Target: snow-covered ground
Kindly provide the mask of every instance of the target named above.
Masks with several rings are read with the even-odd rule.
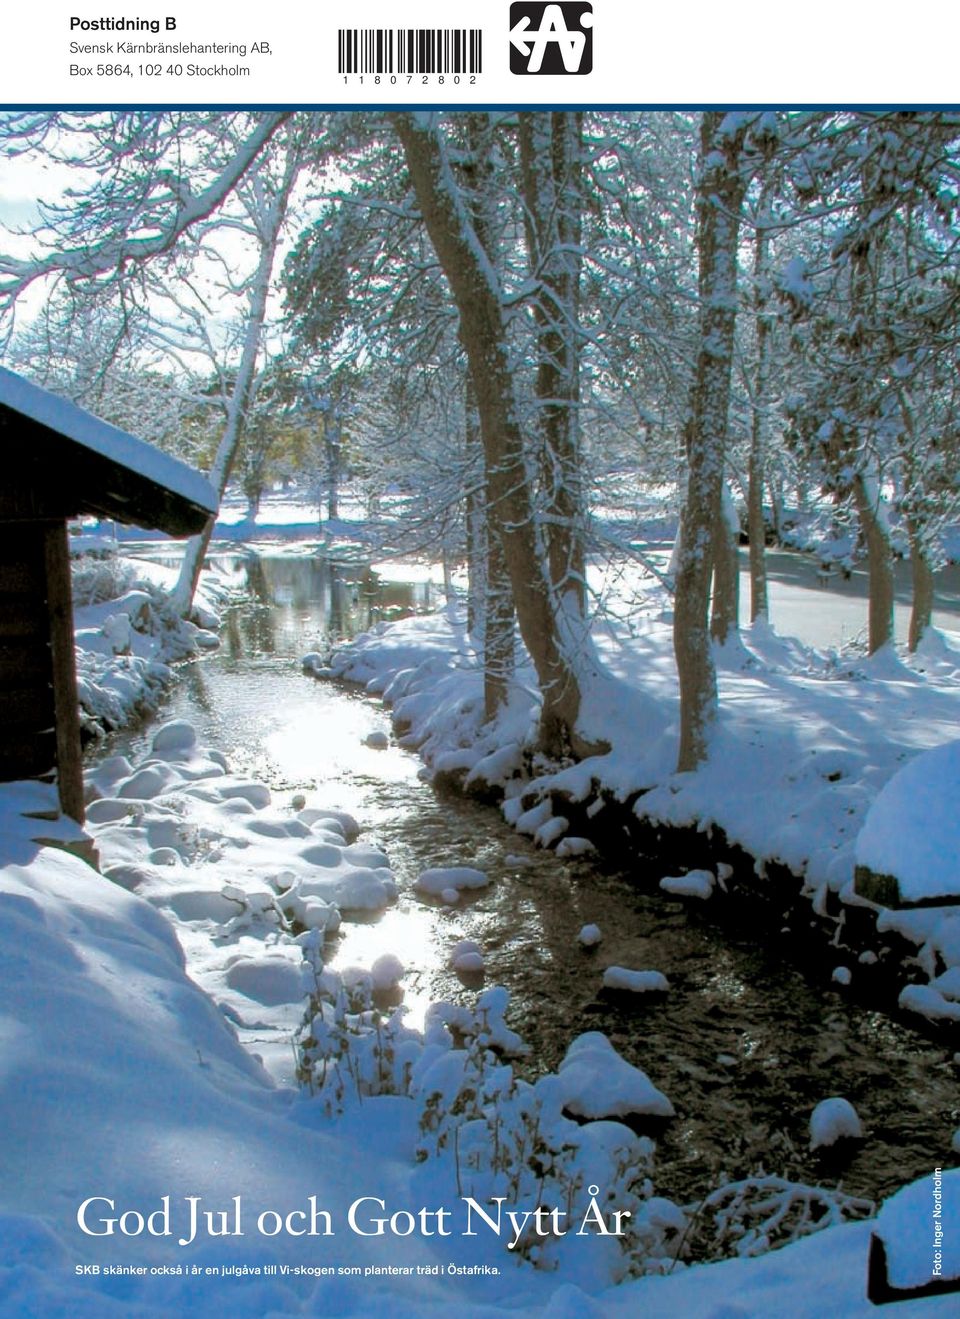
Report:
[[[532,1085],[517,1080],[509,1060],[523,1045],[503,1024],[504,992],[484,990],[474,1011],[439,1004],[421,1033],[371,1013],[372,994],[390,989],[402,966],[336,975],[322,967],[323,931],[335,925],[331,897],[348,907],[374,883],[389,902],[390,871],[354,837],[354,821],[314,800],[272,801],[265,786],[233,777],[218,751],[199,747],[189,726],[174,723],[159,730],[142,765],[106,761],[90,776],[91,826],[106,874],[30,839],[42,827],[18,814],[36,804],[23,789],[0,788],[0,1027],[5,1043],[0,1095],[4,1140],[0,1313],[13,1316],[334,1315],[578,1316],[866,1316],[864,1282],[870,1223],[850,1221],[767,1255],[760,1227],[791,1206],[801,1222],[812,1193],[766,1178],[756,1184],[752,1212],[731,1220],[731,1261],[691,1268],[672,1262],[692,1210],[655,1195],[655,1145],[617,1120],[628,1113],[668,1118],[672,1102],[596,1032],[574,1039],[558,1072]],[[305,1089],[287,1084],[280,1055],[309,1003],[298,1056]],[[903,1314],[952,1315],[955,1297],[906,1304]],[[945,1221],[959,1221],[957,1174],[943,1173]],[[839,1224],[842,1197],[827,1198],[814,1215]],[[905,1269],[923,1273],[925,1244],[920,1230]],[[290,913],[309,928],[294,934]]]
[[[419,1032],[374,1011],[403,972],[402,956],[336,975],[323,966],[323,938],[340,920],[390,903],[395,883],[387,857],[365,845],[355,823],[321,798],[273,800],[265,785],[232,775],[223,756],[178,723],[159,731],[144,764],[107,760],[90,775],[90,825],[105,874],[36,839],[72,842],[76,830],[42,820],[51,791],[35,784],[0,787],[0,1031],[3,1037],[0,1313],[13,1316],[332,1315],[605,1316],[857,1316],[874,1312],[863,1294],[870,1222],[840,1223],[843,1201],[769,1178],[725,1190],[715,1209],[735,1259],[691,1268],[674,1259],[693,1208],[657,1197],[655,1144],[618,1120],[667,1120],[675,1104],[596,1032],[574,1039],[559,1070],[529,1085],[511,1067],[523,1044],[503,1023],[504,992],[484,990],[473,1011],[439,1004]],[[681,782],[669,776],[676,712],[666,624],[655,608],[599,638],[612,678],[593,694],[592,717],[613,748],[600,762],[545,777],[541,785],[588,795],[594,775],[616,793],[653,786],[645,801],[668,818],[714,820],[751,850],[805,867],[814,899],[849,882],[857,826],[880,787],[913,752],[955,736],[960,657],[942,637],[908,670],[891,655],[847,670],[757,628],[724,664],[725,715],[710,768]],[[531,726],[530,698],[520,689],[502,726],[477,745],[478,679],[461,631],[447,614],[386,627],[340,655],[337,669],[388,695],[429,764],[505,779],[513,822],[546,844],[575,853],[588,847],[542,804],[524,813],[509,780]],[[143,576],[77,619],[106,675],[171,658],[146,620]],[[923,936],[928,967],[955,948],[953,917],[935,909],[896,917]],[[485,878],[466,864],[421,878],[423,890],[457,901],[459,889]],[[837,1223],[779,1251],[761,1253],[778,1215],[793,1225]],[[933,1272],[919,1227],[896,1276],[922,1280]],[[944,1222],[960,1222],[959,1173],[942,1172]],[[903,1304],[899,1314],[954,1314],[955,1296]],[[923,1213],[924,1183],[891,1216]],[[686,881],[703,898],[724,889],[720,867],[712,883]]]

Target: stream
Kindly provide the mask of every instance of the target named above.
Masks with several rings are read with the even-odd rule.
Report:
[[[503,984],[512,993],[508,1021],[533,1048],[520,1070],[532,1074],[557,1065],[573,1037],[586,1030],[603,1030],[626,1058],[642,1067],[675,1104],[677,1117],[658,1138],[656,1191],[687,1203],[721,1182],[763,1170],[811,1183],[842,1184],[846,1193],[876,1198],[950,1160],[950,1137],[960,1123],[957,1065],[949,1052],[894,1020],[851,1002],[830,980],[832,965],[792,966],[773,944],[723,928],[701,909],[638,889],[644,863],[623,871],[593,859],[560,860],[512,831],[494,808],[437,795],[420,776],[420,761],[394,744],[382,751],[363,744],[370,731],[390,729],[388,714],[376,700],[302,675],[299,658],[376,621],[430,606],[428,583],[381,582],[364,567],[336,566],[312,556],[233,556],[223,561],[250,594],[226,616],[219,653],[182,665],[162,707],[148,725],[112,736],[95,754],[145,755],[156,724],[175,718],[192,722],[201,743],[222,749],[235,771],[267,782],[280,802],[305,789],[359,819],[365,840],[386,850],[400,889],[400,900],[377,919],[343,924],[332,966],[368,965],[383,952],[396,953],[409,969],[403,984],[412,1025],[432,999],[472,1002],[477,982],[465,983],[447,965],[456,940],[475,939],[486,958],[485,984]],[[864,1144],[842,1163],[808,1152],[807,1121],[816,1102],[840,1094],[855,1104],[867,1132]],[[478,866],[495,882],[451,909],[420,900],[411,887],[421,869],[460,864]],[[600,989],[602,970],[609,964],[662,971],[672,990],[657,1002],[644,995],[611,996]],[[575,938],[586,922],[600,925],[604,942],[586,953]]]

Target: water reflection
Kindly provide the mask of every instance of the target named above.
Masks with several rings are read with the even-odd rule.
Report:
[[[222,652],[228,661],[239,661],[255,655],[289,655],[299,657],[308,649],[319,649],[368,629],[381,621],[428,609],[432,603],[430,582],[410,583],[384,580],[368,566],[338,563],[318,557],[252,556],[232,561],[243,571],[243,588],[250,602],[242,609],[229,611]]]

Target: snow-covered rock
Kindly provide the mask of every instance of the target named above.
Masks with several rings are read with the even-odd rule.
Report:
[[[560,840],[569,828],[569,822],[564,816],[554,816],[534,831],[534,840],[538,846],[548,848]]]
[[[596,848],[593,842],[586,838],[568,835],[560,840],[556,848],[556,854],[560,859],[589,855],[596,852]]]
[[[595,924],[587,924],[581,927],[577,937],[578,943],[585,948],[589,948],[597,946],[602,940],[602,934],[600,928]]]
[[[255,956],[239,955],[230,961],[225,970],[225,979],[230,988],[262,1005],[271,1006],[305,1001],[306,993],[300,959],[295,960],[278,953]]]
[[[559,1067],[558,1084],[563,1108],[574,1116],[586,1119],[621,1118],[636,1115],[669,1118],[676,1114],[672,1103],[650,1080],[646,1073],[626,1061],[618,1052],[605,1035],[599,1032],[588,1032],[575,1038],[570,1045]]]
[[[814,1150],[832,1146],[840,1139],[858,1140],[863,1138],[863,1129],[859,1116],[851,1103],[843,1097],[831,1097],[818,1103],[812,1113],[809,1121],[810,1149]]]
[[[393,954],[385,953],[376,958],[371,967],[371,980],[374,991],[383,992],[395,989],[405,974],[405,967],[401,960]]]
[[[396,881],[387,869],[375,869],[332,866],[328,868],[318,868],[308,877],[301,879],[298,891],[301,897],[317,897],[328,903],[333,903],[342,911],[354,911],[371,912],[382,910],[395,900],[397,895]]]
[[[352,843],[360,834],[360,826],[354,817],[347,812],[309,804],[299,809],[298,819],[315,831],[327,831],[332,829],[339,833],[346,844]]]
[[[216,791],[226,799],[236,798],[247,802],[255,809],[262,809],[270,805],[272,798],[269,788],[264,784],[251,780],[227,777],[216,784]]]
[[[712,894],[715,881],[713,873],[703,869],[695,869],[681,876],[668,876],[661,879],[659,883],[661,890],[675,896],[692,897],[700,899],[708,899]]]
[[[551,802],[545,798],[524,812],[519,805],[519,799],[515,802],[508,801],[504,803],[503,813],[508,820],[519,832],[535,836],[548,822],[552,816]],[[510,818],[513,813],[507,809],[512,806],[518,807],[514,820]]]
[[[197,734],[195,728],[188,721],[176,720],[165,723],[157,730],[152,739],[151,746],[153,755],[167,759],[185,758],[194,754],[197,746]]]
[[[143,766],[116,786],[116,795],[121,798],[147,800],[159,796],[181,780],[173,768],[160,763]]]
[[[86,809],[86,819],[89,824],[106,824],[129,818],[136,809],[133,803],[130,799],[103,797],[90,802]]]
[[[450,962],[454,970],[461,974],[475,974],[484,971],[484,960],[480,946],[474,941],[466,939],[459,941],[452,950]]]
[[[428,869],[420,873],[414,885],[419,891],[436,896],[441,896],[447,902],[446,894],[451,892],[456,895],[463,890],[476,890],[487,886],[492,882],[485,872],[469,867],[442,867]]]
[[[654,970],[633,970],[618,966],[611,966],[605,969],[602,982],[605,989],[637,993],[665,993],[669,991],[669,981],[661,972]]]

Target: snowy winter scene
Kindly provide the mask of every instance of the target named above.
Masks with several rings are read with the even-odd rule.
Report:
[[[173,1316],[741,1319],[956,1315],[960,1309],[960,115],[934,110],[509,110],[4,110],[0,122],[0,691],[0,1316],[160,1319]]]

